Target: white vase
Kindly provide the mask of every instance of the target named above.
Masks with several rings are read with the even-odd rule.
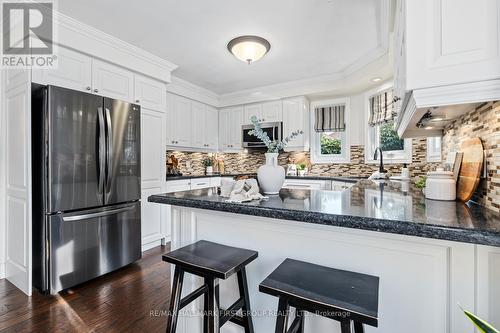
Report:
[[[206,166],[206,173],[207,175],[211,175],[213,172],[213,168],[212,166],[208,166],[207,168]]]
[[[259,168],[257,174],[259,184],[265,194],[278,194],[284,183],[285,179],[285,169],[278,165],[278,153],[265,153],[266,160],[266,164],[260,167]]]

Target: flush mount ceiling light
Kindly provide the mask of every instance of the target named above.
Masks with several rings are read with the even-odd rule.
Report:
[[[271,46],[269,42],[265,39],[261,37],[257,36],[249,36],[243,36],[237,37],[233,39],[228,43],[227,48],[236,58],[249,64],[256,61],[260,59],[269,51]]]

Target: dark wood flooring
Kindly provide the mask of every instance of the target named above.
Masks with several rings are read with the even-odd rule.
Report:
[[[54,296],[44,296],[35,291],[32,297],[28,297],[6,280],[0,280],[0,332],[135,332],[164,332],[166,325],[165,311],[169,302],[170,288],[170,265],[161,261],[161,254],[170,251],[168,247],[158,247],[143,253],[143,258],[137,262],[119,270]]]

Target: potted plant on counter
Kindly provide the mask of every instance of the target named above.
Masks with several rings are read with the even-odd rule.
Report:
[[[296,166],[298,173],[299,176],[304,177],[308,170],[307,169],[307,168],[306,164],[302,163]]]
[[[212,158],[207,157],[202,161],[203,165],[205,168],[205,173],[208,175],[213,173],[213,162]]]
[[[288,136],[282,140],[271,140],[267,134],[262,129],[259,121],[256,116],[252,116],[250,119],[254,126],[253,130],[249,131],[249,134],[257,137],[266,145],[267,151],[265,155],[266,159],[266,164],[258,168],[257,177],[260,185],[265,194],[278,194],[284,183],[285,177],[285,172],[284,168],[278,165],[278,158],[279,152],[283,150],[291,140],[300,135],[304,132],[299,130],[293,132]]]

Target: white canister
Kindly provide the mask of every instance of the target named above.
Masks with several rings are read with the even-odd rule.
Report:
[[[427,199],[438,200],[442,200],[449,201],[456,200],[456,183],[453,172],[449,171],[445,171],[441,168],[439,168],[435,171],[427,173],[427,178],[426,182],[425,195]]]

